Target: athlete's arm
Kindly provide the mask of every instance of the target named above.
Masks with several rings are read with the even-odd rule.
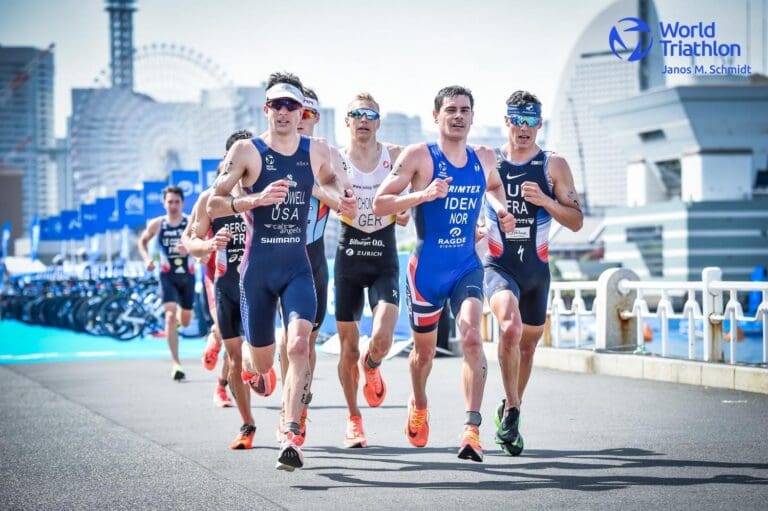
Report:
[[[356,212],[356,200],[352,189],[346,177],[339,152],[332,149],[324,139],[311,138],[310,149],[311,166],[319,187],[326,196],[326,204],[333,205],[338,204],[337,214],[353,218]]]
[[[499,227],[502,232],[510,232],[514,230],[515,226],[515,217],[507,210],[506,198],[502,182],[496,167],[496,157],[493,150],[484,146],[482,147],[476,147],[475,150],[482,163],[485,172],[486,182],[486,187],[485,198],[491,208],[495,211],[498,218]]]
[[[536,182],[524,182],[521,187],[523,198],[527,201],[542,207],[557,221],[562,225],[575,232],[581,229],[583,222],[583,216],[578,195],[576,192],[571,171],[565,159],[557,155],[552,155],[549,159],[547,171],[551,179],[555,200],[544,194]]]
[[[212,221],[204,209],[199,207],[202,204],[206,204],[211,193],[210,189],[202,192],[193,210],[189,223],[182,236],[182,242],[192,255],[197,258],[203,260],[207,260],[211,253],[226,246],[231,236],[227,229],[223,228],[210,239],[205,239],[211,228]]]
[[[329,145],[331,166],[336,176],[336,179],[340,181],[344,190],[351,189],[340,153],[337,148]],[[333,196],[324,188],[315,184],[313,186],[312,195],[321,202],[325,204],[335,211],[339,211],[341,203],[335,194]]]
[[[423,203],[446,197],[451,178],[432,180],[426,187],[425,185],[432,176],[432,164],[425,144],[407,146],[400,154],[394,165],[393,170],[384,180],[377,191],[373,205],[374,214],[382,217],[415,207]],[[400,195],[410,184],[413,191]]]
[[[410,209],[404,209],[396,214],[395,220],[398,226],[406,226],[411,218]],[[393,144],[386,144],[388,151],[390,156],[391,162],[395,162],[404,149],[404,146]]]
[[[138,241],[138,247],[139,253],[143,260],[148,271],[153,271],[155,268],[154,262],[149,255],[148,250],[148,243],[153,237],[157,235],[163,217],[157,217],[149,221]]]
[[[231,147],[224,160],[222,172],[213,184],[213,192],[209,198],[206,208],[209,217],[213,219],[235,213],[239,213],[256,207],[269,206],[283,202],[288,192],[288,183],[284,180],[279,180],[268,184],[262,192],[235,197],[230,196],[231,191],[246,177],[253,182],[257,180],[261,171],[261,155],[250,140],[239,140]]]

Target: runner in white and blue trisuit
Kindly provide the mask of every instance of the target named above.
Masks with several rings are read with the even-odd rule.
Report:
[[[473,117],[473,96],[467,88],[456,86],[443,88],[436,96],[433,113],[439,132],[437,144],[419,144],[408,146],[397,160],[393,171],[381,185],[374,202],[374,213],[379,216],[390,215],[407,208],[413,208],[418,237],[417,246],[409,262],[407,296],[414,341],[410,362],[413,396],[410,401],[406,435],[412,445],[422,447],[427,444],[428,436],[426,384],[436,349],[437,325],[444,301],[449,298],[460,335],[464,357],[463,373],[466,420],[459,452],[459,458],[482,461],[483,455],[479,439],[480,411],[487,371],[480,333],[482,309],[482,267],[475,251],[475,230],[484,194],[498,214],[502,230],[511,231],[514,227],[514,218],[504,207],[502,186],[495,168],[496,158],[492,149],[482,146],[468,146],[466,142]],[[412,192],[399,195],[410,185]]]
[[[184,380],[185,376],[178,355],[178,320],[184,326],[188,326],[191,320],[194,301],[194,278],[195,270],[193,262],[189,259],[187,250],[181,242],[182,234],[188,225],[188,219],[183,213],[184,196],[182,190],[176,186],[169,186],[163,189],[163,205],[167,214],[150,220],[138,241],[138,249],[148,271],[154,271],[156,265],[149,253],[148,247],[149,241],[156,237],[160,255],[160,292],[165,313],[165,332],[173,363],[172,378],[177,381]],[[177,318],[178,308],[181,309],[180,318]]]
[[[541,104],[534,94],[518,90],[508,98],[505,120],[508,131],[508,142],[497,151],[497,168],[504,185],[508,213],[515,215],[516,225],[514,231],[504,234],[499,231],[496,212],[487,208],[488,254],[485,259],[485,290],[492,311],[500,324],[499,360],[506,397],[499,405],[494,417],[497,426],[496,441],[508,455],[520,455],[524,445],[519,429],[520,403],[532,369],[534,350],[544,328],[550,280],[548,257],[548,233],[552,218],[573,231],[581,229],[583,217],[570,169],[565,159],[553,153],[541,149],[536,143],[536,136],[541,124]]]
[[[343,443],[345,447],[367,447],[367,442],[357,401],[358,383],[362,372],[364,379],[363,394],[370,407],[381,406],[386,396],[386,386],[380,371],[380,365],[390,349],[398,316],[400,299],[399,282],[399,265],[395,232],[395,224],[405,225],[409,217],[408,211],[382,217],[373,214],[373,202],[376,191],[392,169],[392,164],[402,150],[402,146],[377,141],[377,131],[380,125],[380,106],[369,93],[362,92],[356,95],[348,107],[345,124],[349,130],[350,144],[342,151],[347,176],[357,199],[357,214],[353,217],[342,216],[334,269],[335,297],[335,314],[340,344],[338,372],[348,409],[348,416]],[[370,343],[361,358],[358,325],[363,313],[366,291],[373,316]]]
[[[295,439],[300,435],[300,417],[307,399],[311,374],[309,360],[309,338],[315,318],[317,304],[311,268],[306,249],[306,236],[310,198],[315,181],[329,193],[344,214],[354,214],[355,200],[351,190],[343,190],[332,167],[330,148],[326,142],[297,134],[297,125],[302,115],[304,97],[300,80],[294,74],[276,73],[271,75],[267,85],[265,112],[268,122],[268,132],[250,141],[237,141],[226,155],[223,173],[216,181],[208,206],[210,217],[221,216],[221,209],[243,214],[247,225],[246,247],[240,272],[241,313],[246,339],[250,345],[251,361],[265,391],[274,384],[268,376],[273,370],[275,347],[275,316],[278,299],[281,305],[283,319],[287,326],[287,351],[289,367],[283,391],[285,414],[285,430],[276,468],[289,471],[303,466],[303,454]],[[246,195],[235,198],[229,192],[239,183]]]

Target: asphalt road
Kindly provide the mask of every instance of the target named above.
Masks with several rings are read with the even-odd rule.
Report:
[[[502,393],[498,365],[491,362],[481,432],[486,458],[482,464],[456,458],[464,414],[460,383],[461,358],[437,358],[429,383],[431,437],[427,448],[411,448],[403,434],[410,388],[407,359],[399,355],[382,366],[390,393],[379,409],[362,408],[369,448],[352,450],[341,448],[346,411],[336,373],[336,357],[320,354],[305,448],[305,468],[290,474],[275,470],[279,394],[252,400],[257,426],[255,449],[235,452],[227,448],[241,426],[236,409],[216,409],[211,401],[215,378],[195,360],[186,361],[189,380],[183,384],[170,381],[170,363],[161,360],[82,362],[0,366],[0,509],[313,509],[539,509],[766,509],[768,500],[768,396],[689,386],[536,369],[523,405],[522,426],[527,448],[520,458],[505,457],[493,442],[492,412]]]

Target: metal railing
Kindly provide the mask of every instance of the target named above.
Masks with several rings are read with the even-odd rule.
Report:
[[[609,269],[596,281],[555,282],[551,283],[543,345],[562,347],[564,320],[572,317],[574,321],[574,348],[584,348],[587,340],[584,318],[593,318],[596,326],[594,348],[603,350],[635,348],[634,353],[646,354],[646,320],[658,319],[662,356],[670,357],[670,320],[679,319],[687,336],[687,359],[696,360],[697,337],[702,339],[702,361],[724,362],[723,342],[729,342],[728,363],[735,364],[737,360],[737,342],[740,334],[738,322],[757,323],[762,326],[762,364],[768,364],[768,282],[734,281],[723,281],[720,268],[704,268],[701,281],[640,281],[635,273],[626,269]],[[740,293],[761,292],[762,298],[753,316],[745,315],[740,300]],[[486,309],[486,338],[498,342],[498,322]],[[592,309],[588,308],[584,299],[585,292],[595,294]],[[685,299],[684,303],[676,311],[672,302]],[[572,295],[570,307],[566,305],[565,294]],[[724,323],[728,320],[728,336],[724,335]],[[725,304],[722,296],[726,293],[728,298]],[[701,333],[696,327],[701,324]]]

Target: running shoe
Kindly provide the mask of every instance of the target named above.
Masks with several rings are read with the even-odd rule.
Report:
[[[247,383],[256,394],[260,396],[267,397],[271,395],[275,390],[277,381],[274,368],[270,368],[265,379],[264,375],[257,373],[251,373],[243,368],[241,375],[243,381]]]
[[[181,365],[179,364],[174,364],[172,370],[172,377],[174,381],[181,381],[185,379],[186,377]]]
[[[386,396],[386,386],[381,375],[380,368],[371,369],[366,362],[369,352],[370,351],[366,351],[361,358],[362,371],[365,379],[365,383],[363,387],[363,393],[366,400],[370,407],[377,407],[381,405]]]
[[[234,450],[251,449],[252,447],[254,436],[256,430],[255,426],[248,424],[243,424],[237,437],[233,441],[229,447]]]
[[[463,459],[468,459],[477,462],[483,462],[483,451],[480,442],[478,426],[466,424],[462,436],[462,440],[458,454],[458,458]]]
[[[367,442],[363,428],[361,416],[349,416],[343,444],[347,448],[363,448],[367,446]]]
[[[410,443],[416,447],[423,447],[427,445],[429,435],[428,414],[428,409],[416,409],[413,399],[409,403],[409,412],[408,419],[405,430],[406,435]]]
[[[215,405],[223,408],[228,407],[232,407],[233,403],[229,396],[225,386],[217,385],[213,397],[213,401]]]
[[[522,452],[524,448],[524,443],[523,438],[519,431],[520,421],[520,410],[515,406],[505,413],[506,409],[506,401],[502,400],[498,405],[496,414],[494,414],[494,420],[497,430],[495,437],[495,441],[506,454],[510,456],[519,456]]]
[[[291,472],[298,468],[303,468],[303,454],[300,447],[295,443],[295,436],[293,432],[289,431],[284,434],[276,466],[276,469]]]
[[[221,341],[211,332],[208,337],[208,341],[202,357],[202,362],[205,369],[211,371],[215,369],[221,347]]]

